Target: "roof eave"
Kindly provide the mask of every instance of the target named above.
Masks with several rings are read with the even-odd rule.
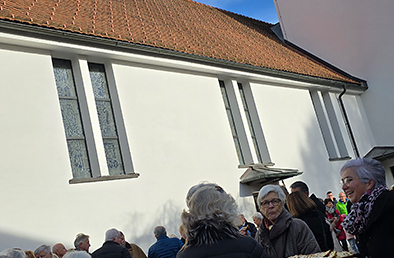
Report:
[[[41,38],[69,43],[87,45],[112,49],[119,51],[147,54],[153,56],[187,61],[235,69],[247,72],[251,72],[268,76],[272,76],[280,78],[321,85],[334,88],[340,90],[345,86],[348,90],[361,93],[368,89],[366,81],[360,82],[361,84],[347,82],[305,75],[284,71],[244,64],[226,60],[185,53],[173,50],[160,48],[146,45],[138,44],[120,40],[90,35],[53,28],[46,27],[32,24],[6,20],[0,20],[0,30],[8,33],[27,36],[37,38]]]

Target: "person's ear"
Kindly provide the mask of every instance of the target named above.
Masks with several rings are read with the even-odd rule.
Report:
[[[373,187],[374,189],[375,183],[375,181],[371,179],[367,182],[368,188],[366,189],[371,190]]]

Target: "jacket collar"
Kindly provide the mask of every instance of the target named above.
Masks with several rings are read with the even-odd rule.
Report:
[[[293,219],[290,213],[284,208],[276,220],[270,232],[270,239],[273,239],[281,235],[290,225]]]

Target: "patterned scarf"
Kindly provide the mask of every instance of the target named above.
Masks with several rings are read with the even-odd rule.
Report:
[[[334,206],[332,207],[325,206],[326,210],[326,212],[332,215],[333,216],[337,216],[336,211],[335,213],[336,210]]]
[[[358,234],[363,233],[368,222],[374,204],[376,200],[382,192],[383,192],[389,189],[385,186],[382,185],[378,187],[368,191],[363,195],[361,197],[359,202],[352,205],[351,211],[345,219],[341,225],[346,229],[348,233],[353,234]]]

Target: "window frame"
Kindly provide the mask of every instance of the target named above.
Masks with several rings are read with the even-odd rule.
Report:
[[[321,133],[327,152],[330,161],[350,159],[343,135],[340,126],[337,115],[335,111],[333,102],[330,95],[331,93],[327,91],[309,90],[316,117],[320,128]]]
[[[122,113],[119,97],[117,92],[114,74],[110,60],[104,61],[99,61],[89,62],[87,59],[79,57],[58,57],[53,56],[52,60],[57,59],[70,61],[77,95],[77,100],[80,107],[81,120],[86,140],[87,155],[90,163],[91,174],[91,178],[73,178],[69,180],[70,184],[112,180],[131,178],[138,178],[139,174],[135,173],[133,165]],[[104,66],[105,73],[115,124],[118,135],[118,139],[123,166],[124,174],[120,175],[109,175],[108,171],[106,157],[103,158],[104,148],[102,141],[100,126],[99,125],[96,104],[92,102],[91,97],[93,91],[88,63],[92,63],[99,64]]]
[[[268,166],[274,165],[271,160],[261,124],[258,114],[252,91],[249,82],[240,82],[229,79],[219,79],[219,87],[224,88],[227,95],[227,99],[229,103],[229,107],[226,107],[226,103],[224,103],[230,126],[233,122],[235,128],[240,148],[239,153],[237,150],[237,144],[234,139],[235,148],[237,152],[239,163],[239,168],[243,168],[255,164],[262,164]],[[221,90],[223,101],[226,102],[223,95],[223,91]],[[227,111],[228,109],[231,114],[231,118]],[[242,93],[240,90],[240,84],[242,88]],[[255,149],[252,151],[251,146]],[[234,119],[231,123],[230,119]]]

